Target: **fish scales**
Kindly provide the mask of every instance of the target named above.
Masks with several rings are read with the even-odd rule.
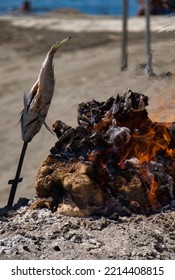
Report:
[[[50,105],[54,92],[55,81],[53,63],[53,59],[56,52],[64,43],[68,41],[71,37],[59,41],[53,45],[47,54],[45,59],[42,65],[39,73],[38,78],[34,85],[32,87],[29,93],[24,95],[24,108],[22,112],[21,119],[21,126],[22,138],[24,142],[30,142],[33,138],[40,130],[45,121]]]

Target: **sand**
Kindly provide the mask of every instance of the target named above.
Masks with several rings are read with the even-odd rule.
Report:
[[[175,64],[174,49],[175,17],[151,17],[153,66],[154,76],[148,77],[143,66],[147,61],[145,43],[145,19],[136,17],[129,20],[128,64],[128,70],[121,73],[121,35],[122,23],[121,18],[83,15],[74,11],[61,11],[42,16],[14,16],[0,17],[0,102],[0,154],[1,158],[0,165],[1,182],[0,197],[0,259],[135,259],[146,259],[173,260],[175,256],[174,250],[175,230],[174,218],[175,212],[168,208],[163,209],[161,213],[147,217],[143,215],[134,215],[130,217],[122,217],[111,220],[104,217],[77,218],[61,216],[46,209],[29,211],[26,200],[22,198],[18,204],[19,209],[10,211],[4,207],[7,203],[10,187],[8,180],[14,178],[22,146],[21,130],[18,124],[23,106],[23,98],[24,92],[28,92],[36,80],[41,65],[50,46],[57,40],[68,36],[73,36],[68,44],[57,53],[54,60],[56,83],[54,97],[46,120],[49,127],[57,120],[61,120],[71,126],[77,126],[77,106],[79,102],[95,99],[102,101],[113,95],[122,94],[128,87],[132,90],[149,96],[148,112],[151,119],[159,121],[174,121],[175,94],[174,90],[175,76]],[[43,127],[41,131],[35,136],[28,147],[21,175],[24,179],[18,186],[15,202],[21,197],[29,199],[35,197],[35,178],[40,165],[49,153],[50,149],[57,139]]]
[[[57,119],[76,127],[77,109],[77,104],[82,101],[86,101],[91,99],[106,100],[109,96],[121,93],[127,88],[150,96],[148,109],[150,116],[153,120],[174,121],[174,107],[175,93],[174,89],[175,79],[174,35],[175,23],[174,17],[152,17],[152,40],[153,68],[155,76],[151,77],[147,76],[142,66],[147,62],[145,44],[145,18],[132,18],[129,22],[128,71],[120,72],[121,56],[121,32],[122,22],[120,18],[110,17],[91,17],[77,13],[65,13],[61,12],[39,17],[34,16],[26,17],[14,16],[0,17],[0,59],[1,63],[0,72],[0,149],[1,153],[0,170],[1,177],[0,200],[0,207],[4,207],[7,203],[10,187],[8,180],[14,178],[22,144],[20,127],[18,123],[23,106],[23,98],[24,92],[28,92],[36,79],[42,62],[49,48],[57,39],[72,35],[72,40],[56,56],[54,61],[55,67],[56,86],[54,96],[47,118],[47,123],[50,127]],[[38,170],[41,163],[49,153],[50,148],[54,145],[56,138],[43,127],[41,131],[37,134],[29,145],[21,175],[24,181],[18,185],[15,201],[20,197],[32,198],[35,194],[34,182]],[[171,72],[171,76],[165,74]]]

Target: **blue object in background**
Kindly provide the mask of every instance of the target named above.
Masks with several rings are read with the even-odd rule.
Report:
[[[123,0],[31,0],[32,10],[33,13],[45,13],[55,9],[64,8],[73,8],[78,10],[83,13],[94,15],[106,15],[121,16],[122,14],[122,10]],[[16,10],[20,8],[23,2],[22,0],[0,0],[0,13],[3,14],[11,12]],[[137,12],[138,8],[138,5],[137,0],[128,0],[129,6],[129,16],[135,16]]]

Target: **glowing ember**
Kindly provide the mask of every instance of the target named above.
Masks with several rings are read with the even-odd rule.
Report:
[[[158,209],[159,207],[159,205],[157,201],[157,193],[159,186],[158,181],[155,180],[154,176],[152,176],[150,190],[148,194],[148,201],[151,205],[153,208]]]

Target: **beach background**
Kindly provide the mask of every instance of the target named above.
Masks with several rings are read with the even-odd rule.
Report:
[[[111,0],[63,0],[32,0],[30,1],[32,8],[32,13],[39,14],[46,13],[57,9],[64,8],[69,8],[71,7],[75,9],[81,11],[79,12],[95,15],[115,15],[121,16],[122,12],[122,6],[123,0],[115,0],[117,1]],[[0,1],[0,13],[12,13],[16,11],[21,6],[23,1],[21,0],[8,0],[4,1]],[[131,0],[133,1],[128,1],[129,5],[129,15],[132,16],[136,15],[136,12],[138,8],[138,5],[137,0]]]
[[[128,52],[128,70],[120,72],[121,64],[121,47],[122,21],[121,17],[101,15],[90,15],[71,8],[67,9],[59,9],[43,14],[14,15],[10,13],[4,13],[0,18],[0,140],[0,207],[4,207],[7,203],[10,187],[8,180],[14,178],[22,146],[20,124],[18,124],[23,106],[23,95],[30,90],[37,78],[39,70],[48,50],[54,42],[68,36],[73,38],[55,56],[54,63],[56,83],[54,95],[46,121],[50,128],[56,120],[61,120],[72,127],[77,125],[77,106],[79,102],[95,99],[102,101],[113,95],[122,94],[128,87],[132,90],[149,96],[148,112],[151,119],[161,121],[174,121],[175,91],[175,59],[174,52],[175,18],[169,16],[151,17],[151,31],[154,77],[147,77],[143,66],[147,61],[145,42],[145,18],[129,17],[128,27],[129,31]],[[15,198],[15,202],[21,197],[32,198],[35,194],[35,179],[40,165],[49,153],[50,149],[58,139],[42,127],[41,131],[37,134],[29,145],[22,170],[23,181],[19,184]],[[49,1],[32,1],[33,7],[35,2],[51,2]],[[22,1],[9,1],[14,4]],[[4,3],[0,2],[1,11]]]

